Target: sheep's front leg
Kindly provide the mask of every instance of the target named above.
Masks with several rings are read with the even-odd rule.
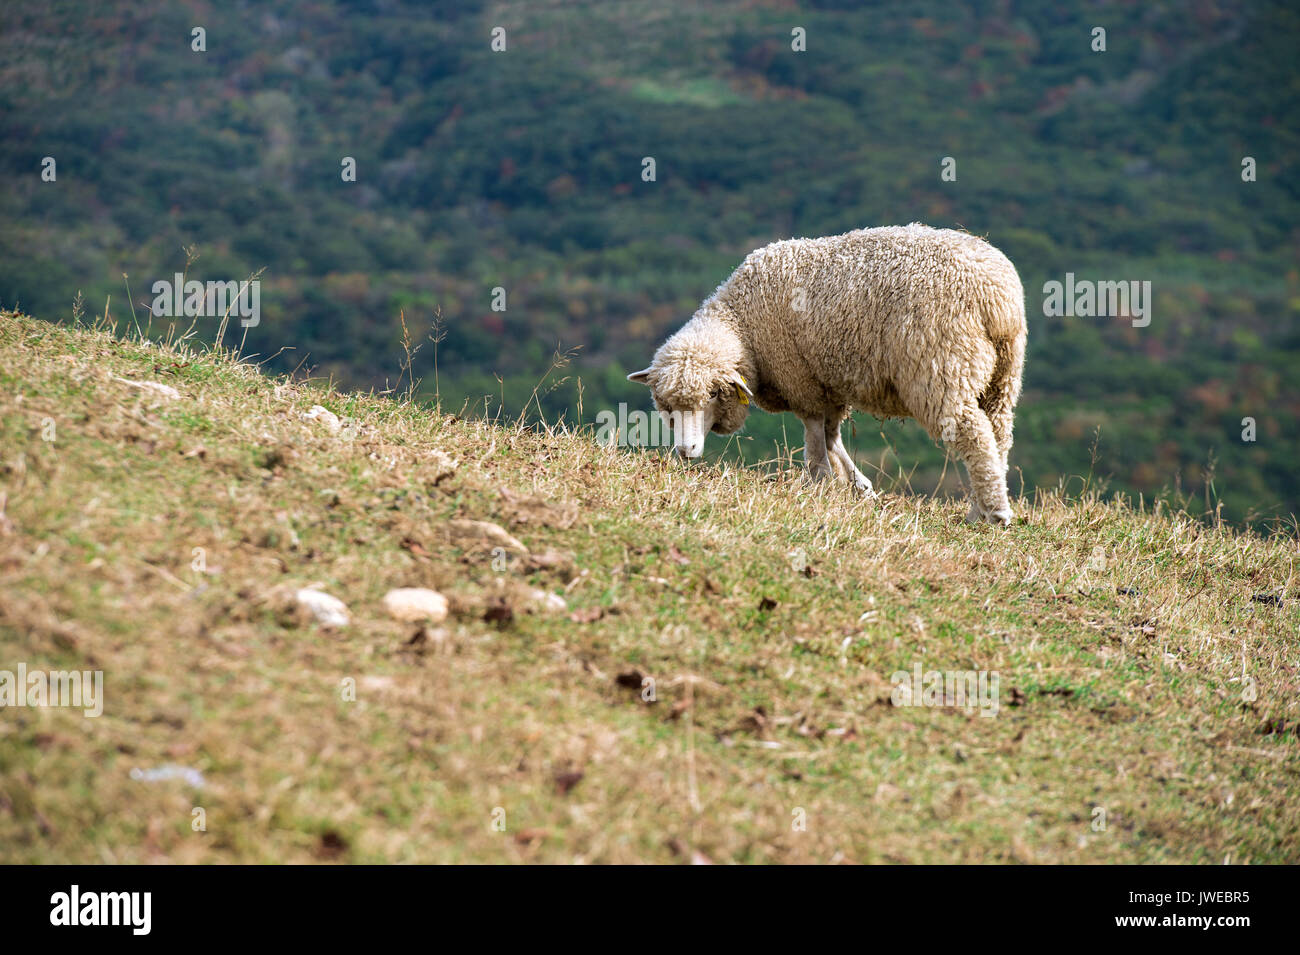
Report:
[[[819,481],[829,478],[834,478],[834,473],[827,454],[825,417],[820,416],[801,419],[805,429],[805,446],[804,451],[805,463],[812,481]]]
[[[859,470],[842,442],[841,428],[842,422],[834,425],[831,418],[826,418],[826,438],[829,454],[833,455],[841,464],[853,485],[855,489],[867,497],[876,497],[871,481]]]

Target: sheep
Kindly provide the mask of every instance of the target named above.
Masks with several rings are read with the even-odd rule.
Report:
[[[915,224],[864,229],[829,237],[778,241],[754,251],[677,332],[655,352],[650,366],[627,377],[650,387],[655,406],[673,423],[676,453],[688,460],[701,455],[706,433],[732,434],[742,426],[752,405],[773,413],[792,411],[805,427],[804,461],[811,480],[842,479],[866,496],[875,496],[871,482],[857,467],[841,441],[840,426],[854,408],[881,418],[910,417],[955,450],[967,467],[972,491],[967,521],[1007,525],[1014,519],[1005,486],[1014,410],[1020,393],[1027,331],[1022,284],[1012,263],[988,241],[968,233]]]

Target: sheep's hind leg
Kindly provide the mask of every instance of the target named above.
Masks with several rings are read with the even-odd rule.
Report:
[[[877,496],[870,480],[857,467],[851,456],[843,445],[841,432],[842,418],[837,417],[834,424],[831,418],[826,418],[826,439],[829,453],[841,464],[848,479],[855,489],[867,497],[872,498]]]
[[[805,429],[805,438],[804,459],[810,478],[815,482],[835,477],[835,473],[827,454],[825,418],[820,416],[801,419]]]
[[[966,467],[967,477],[972,489],[970,500],[970,506],[966,518],[967,523],[976,524],[986,520],[987,516],[978,503],[974,494],[973,489],[974,482],[969,467]]]
[[[992,524],[1009,525],[1014,517],[1008,499],[1002,458],[988,416],[978,407],[964,409],[952,418],[953,430],[952,444],[965,463],[971,479],[972,489],[972,507],[967,519],[971,520],[978,508],[980,517]]]

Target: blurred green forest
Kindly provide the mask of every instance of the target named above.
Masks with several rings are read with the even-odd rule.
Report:
[[[514,416],[523,411],[590,424],[603,407],[648,408],[646,390],[624,381],[753,248],[777,239],[917,220],[984,234],[1016,262],[1026,286],[1031,343],[1010,478],[1013,491],[1091,477],[1127,494],[1184,496],[1233,520],[1259,523],[1300,512],[1300,359],[1297,146],[1299,12],[1286,2],[886,3],[680,2],[673,0],[514,3],[287,0],[259,3],[55,2],[35,6],[5,1],[0,18],[0,302],[49,319],[72,320],[74,297],[131,325],[124,274],[143,325],[153,282],[189,267],[190,278],[224,280],[262,272],[261,321],[244,346],[277,372],[301,367],[359,389],[395,387],[403,361],[401,315],[420,344],[413,372],[433,394],[435,347],[426,336],[441,316],[436,379],[443,409]],[[856,416],[850,448],[918,491],[956,490],[954,469],[915,424]],[[1044,317],[1042,285],[1071,271],[1079,278],[1152,281],[1151,325],[1135,329],[1127,319]],[[797,420],[753,414],[743,435],[714,451],[762,462],[783,434],[801,443]],[[41,181],[44,156],[57,159],[57,182]],[[956,159],[957,181],[940,180],[942,157]],[[358,181],[343,182],[340,161],[354,156]],[[791,50],[792,28],[806,29],[806,53]],[[191,50],[192,28],[205,28],[207,52]],[[642,157],[655,158],[657,180],[642,182]],[[506,51],[491,50],[492,28],[505,28]],[[1257,161],[1257,182],[1242,181],[1245,156]],[[1093,27],[1106,29],[1106,52],[1093,52]],[[1241,440],[1245,417],[1256,420],[1257,441]],[[506,289],[506,311],[491,309],[495,287]],[[211,337],[217,321],[200,318],[198,332]]]

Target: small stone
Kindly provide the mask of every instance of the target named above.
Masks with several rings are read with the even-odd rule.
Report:
[[[339,418],[332,412],[320,405],[315,405],[301,417],[305,421],[319,420],[331,434],[337,434],[343,429]]]
[[[392,617],[402,622],[422,622],[439,623],[448,616],[448,600],[441,594],[428,588],[398,588],[390,591],[383,599],[385,608]]]
[[[499,547],[510,553],[525,555],[529,553],[527,547],[497,524],[474,520],[459,519],[450,521],[447,526],[447,532],[452,541],[465,546],[476,546],[482,548],[494,548]]]
[[[131,779],[144,782],[161,782],[179,779],[194,788],[204,788],[205,780],[200,770],[190,767],[168,764],[159,767],[147,769],[132,768],[129,773]]]
[[[156,382],[146,381],[135,381],[115,376],[115,380],[132,387],[146,391],[159,396],[171,399],[178,399],[182,396],[176,389],[168,385]]]
[[[298,605],[308,611],[317,622],[326,627],[344,627],[350,623],[350,618],[346,605],[335,597],[313,588],[304,588],[296,591],[295,596]]]
[[[567,608],[567,602],[559,595],[538,589],[533,589],[530,594],[530,598],[537,607],[548,612],[564,612]]]
[[[454,475],[458,467],[458,462],[454,460],[446,453],[436,448],[427,453],[427,460],[432,470],[431,481],[435,486],[444,480]]]

